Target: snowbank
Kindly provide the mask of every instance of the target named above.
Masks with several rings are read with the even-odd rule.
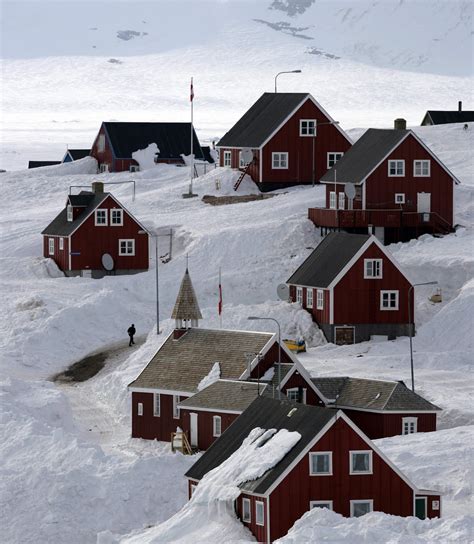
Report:
[[[148,170],[152,168],[156,168],[155,158],[159,155],[160,151],[156,143],[152,143],[148,145],[146,149],[143,149],[132,152],[132,157],[139,165],[141,171]]]
[[[197,389],[200,391],[204,389],[220,379],[221,371],[219,362],[215,362],[212,367],[207,376],[202,379],[198,385]]]

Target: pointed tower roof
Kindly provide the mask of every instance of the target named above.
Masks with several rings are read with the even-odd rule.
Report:
[[[177,320],[189,320],[187,321],[202,319],[202,315],[187,267],[184,276],[182,280],[176,302],[171,317]]]

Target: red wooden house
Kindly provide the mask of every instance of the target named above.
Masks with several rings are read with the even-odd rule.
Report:
[[[369,129],[363,135],[339,161],[333,168],[322,176],[320,180],[326,187],[326,206],[322,208],[309,208],[309,219],[323,231],[341,229],[351,232],[372,232],[385,244],[408,240],[425,233],[447,234],[453,230],[453,185],[459,181],[413,131],[402,129],[385,130],[379,129]],[[405,126],[403,119],[401,125]]]
[[[256,428],[297,431],[302,437],[274,467],[255,480],[240,484],[241,493],[234,505],[238,517],[250,530],[259,542],[270,543],[283,536],[304,513],[315,507],[331,509],[347,517],[358,517],[372,511],[379,511],[398,516],[416,516],[422,519],[440,517],[440,492],[421,490],[403,474],[343,412],[299,404],[295,405],[259,396],[215,443],[209,448],[187,472],[190,499],[194,488],[207,473],[221,464],[239,448],[252,429]]]
[[[344,344],[365,341],[376,335],[381,335],[392,339],[398,336],[409,335],[412,325],[408,312],[408,296],[413,309],[413,290],[410,282],[394,259],[375,236],[366,234],[350,234],[343,231],[329,233],[287,281],[290,288],[290,299],[309,311],[329,342]]]
[[[149,238],[147,230],[120,203],[111,193],[103,192],[104,184],[100,182],[93,182],[91,191],[83,191],[77,195],[69,195],[65,207],[58,215],[42,232],[44,257],[52,258],[66,276],[81,276],[99,278],[105,275],[132,274],[144,271],[149,268],[149,255],[148,250]]]
[[[309,93],[265,93],[223,137],[217,145],[220,155],[220,166],[242,169],[242,176],[247,172],[263,192],[293,185],[315,183],[351,147],[351,140],[347,135]],[[245,150],[252,150],[253,158],[245,165]]]
[[[143,122],[103,122],[92,146],[90,154],[97,160],[99,172],[139,171],[139,166],[132,156],[135,151],[146,149],[149,145],[155,143],[159,149],[159,153],[155,158],[155,163],[184,164],[182,155],[189,155],[191,150],[191,123]],[[196,159],[206,160],[197,137],[193,128],[193,153]]]

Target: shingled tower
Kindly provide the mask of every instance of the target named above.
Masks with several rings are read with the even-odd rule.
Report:
[[[176,302],[171,317],[175,319],[176,323],[175,329],[185,330],[189,328],[198,326],[198,320],[203,318],[202,316],[197,299],[187,267],[184,276],[182,280]]]

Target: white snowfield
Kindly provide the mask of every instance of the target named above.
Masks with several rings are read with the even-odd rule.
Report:
[[[137,376],[173,327],[170,315],[185,267],[185,254],[189,254],[190,272],[204,318],[200,326],[218,327],[218,269],[222,268],[224,328],[273,331],[271,324],[246,319],[251,314],[278,318],[284,337],[304,337],[311,349],[300,358],[313,375],[347,375],[410,380],[408,339],[337,347],[326,343],[308,314],[297,306],[276,300],[276,285],[285,281],[321,239],[318,232],[306,218],[308,205],[323,205],[324,187],[299,187],[278,192],[273,198],[246,203],[213,207],[197,199],[181,199],[189,184],[189,168],[163,165],[146,172],[92,175],[96,162],[87,158],[72,164],[2,174],[1,227],[1,294],[6,314],[0,325],[1,342],[0,511],[3,541],[16,544],[59,543],[84,544],[106,539],[140,538],[145,528],[157,526],[177,513],[188,501],[184,474],[196,458],[170,453],[168,444],[130,439],[129,395],[126,386]],[[414,340],[416,389],[442,409],[439,433],[391,438],[378,444],[417,485],[444,491],[442,520],[425,522],[376,514],[350,521],[329,513],[312,513],[302,520],[288,537],[303,540],[314,531],[332,531],[341,542],[468,543],[473,535],[469,519],[472,475],[472,392],[472,332],[474,293],[473,176],[472,159],[474,125],[465,130],[459,125],[415,129],[462,182],[455,190],[457,232],[442,238],[423,237],[413,242],[388,247],[414,282],[437,280],[444,293],[441,305],[428,302],[432,287],[416,287],[416,320],[418,333]],[[155,260],[147,273],[98,279],[64,278],[51,261],[42,257],[41,231],[64,206],[70,185],[90,185],[92,181],[120,181],[132,178],[137,181],[137,197],[133,203],[130,186],[106,186],[142,222],[161,233],[173,228],[173,259],[160,267],[161,335],[155,334]],[[84,383],[59,386],[48,379],[95,350],[111,354],[103,371]],[[194,181],[197,194],[233,194],[232,185],[238,174],[219,167]],[[145,341],[129,349],[126,331],[132,321]],[[224,529],[242,541],[251,537],[235,519]],[[173,518],[171,533],[176,542],[183,538],[179,518]],[[243,182],[237,194],[256,192],[249,179]],[[159,255],[169,252],[168,238],[159,238]],[[215,543],[224,527],[215,519]]]

